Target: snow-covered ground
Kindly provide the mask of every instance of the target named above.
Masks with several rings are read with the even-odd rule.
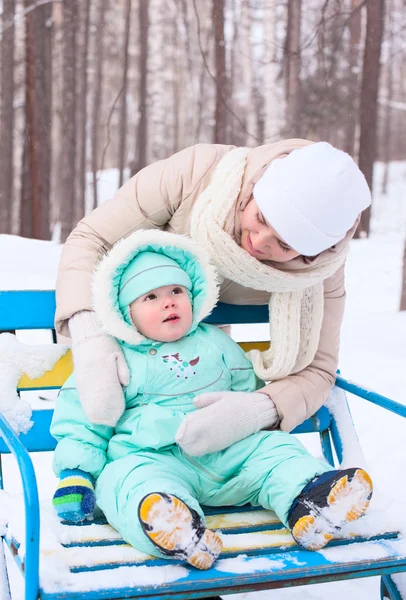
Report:
[[[343,375],[360,382],[406,405],[406,312],[398,312],[400,296],[402,257],[406,226],[406,163],[391,163],[389,193],[385,196],[377,193],[374,201],[371,237],[353,241],[347,268],[347,304],[342,333],[340,367]],[[406,480],[401,477],[406,461],[406,421],[361,400],[350,398],[351,409],[364,453],[377,491],[382,491],[397,504],[406,508]],[[34,288],[53,289],[61,246],[52,242],[43,242],[2,235],[0,239],[0,289]],[[302,588],[257,592],[254,599],[267,600],[273,598],[299,600],[322,599],[337,600],[344,596],[349,600],[367,600],[379,597],[379,582],[378,577],[358,580],[315,585]],[[34,456],[41,498],[51,498],[56,482],[51,469],[51,457],[45,454]],[[20,482],[12,460],[6,457],[4,471],[6,489],[13,494],[20,491]],[[12,561],[9,561],[12,586],[12,600],[23,599],[22,579]],[[108,170],[100,179],[103,198],[112,195],[117,179],[117,173]],[[47,341],[46,334],[40,338],[27,332],[23,339],[29,343],[42,343]],[[0,600],[7,596],[2,584],[2,567],[0,563]],[[46,404],[32,395],[27,398],[37,406]],[[228,597],[235,600],[249,598],[248,593]],[[378,163],[376,171],[377,182],[382,176],[382,166]],[[319,453],[314,439],[308,442],[313,451]],[[262,325],[258,332],[261,337],[267,334]],[[234,330],[239,338],[241,330]]]

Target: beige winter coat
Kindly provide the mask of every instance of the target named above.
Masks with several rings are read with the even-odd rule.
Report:
[[[189,220],[192,208],[197,198],[210,182],[212,174],[221,158],[235,146],[198,144],[143,169],[123,186],[112,199],[104,203],[81,221],[66,241],[62,255],[56,287],[57,302],[56,327],[61,334],[69,336],[68,319],[79,310],[92,310],[91,281],[97,263],[115,242],[138,229],[159,228],[179,234],[189,234]],[[281,429],[289,431],[313,414],[325,402],[334,383],[338,359],[340,330],[344,308],[345,296],[344,266],[324,282],[324,315],[318,350],[313,361],[307,368],[300,372],[269,384],[265,390],[276,404],[281,420]],[[272,160],[310,143],[305,140],[293,139],[254,148],[249,153],[238,205],[251,195],[253,186]],[[220,301],[233,304],[268,304],[269,293],[249,289],[226,279],[221,286]],[[286,263],[272,266],[284,269],[306,269],[310,261],[317,261],[318,257],[312,259],[300,257]],[[236,212],[236,238],[240,236],[238,215]],[[324,252],[336,252],[334,248]],[[347,236],[354,234],[352,229]]]

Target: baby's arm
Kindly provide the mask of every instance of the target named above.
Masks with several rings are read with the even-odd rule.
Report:
[[[114,433],[114,428],[102,425],[93,425],[87,418],[80,403],[74,383],[73,375],[62,389],[58,397],[51,426],[51,433],[58,442],[54,455],[53,468],[56,475],[61,479],[54,496],[53,503],[60,517],[71,521],[78,522],[90,516],[93,512],[95,504],[94,491],[95,481],[100,474],[106,463],[107,459],[106,453],[109,441]]]

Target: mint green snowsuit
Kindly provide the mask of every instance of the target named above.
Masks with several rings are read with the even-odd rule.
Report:
[[[211,325],[194,323],[188,335],[176,342],[162,343],[142,338],[136,346],[120,340],[131,374],[130,384],[125,390],[126,409],[115,428],[89,423],[78,400],[74,373],[60,391],[50,431],[58,441],[54,457],[54,470],[57,477],[63,469],[80,468],[96,478],[96,500],[110,524],[117,529],[125,540],[141,551],[158,556],[159,551],[142,531],[137,515],[138,503],[149,492],[163,492],[176,495],[203,517],[201,504],[214,506],[251,504],[275,511],[285,525],[290,507],[305,485],[315,477],[330,469],[329,465],[312,457],[293,435],[280,431],[261,431],[223,450],[200,457],[190,457],[175,442],[176,432],[185,415],[194,410],[193,399],[198,393],[221,390],[253,391],[264,385],[255,375],[252,366],[239,346],[221,330]],[[180,263],[185,270],[190,262],[189,274],[194,282],[194,315],[199,309],[199,293],[208,282],[185,251],[188,261]],[[110,282],[114,291],[117,277]]]

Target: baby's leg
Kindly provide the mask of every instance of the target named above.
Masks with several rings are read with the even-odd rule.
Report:
[[[257,495],[256,502],[265,508],[275,511],[282,522],[287,525],[289,511],[295,499],[301,492],[306,485],[316,477],[333,469],[327,463],[312,456],[295,436],[281,431],[274,431],[270,432],[260,432],[265,435],[245,462],[245,468],[251,475],[252,484],[257,486]]]
[[[254,441],[258,440],[253,451],[248,456],[242,470],[243,476],[249,479],[248,487],[254,494],[250,501],[265,508],[274,510],[283,523],[291,529],[297,542],[309,549],[319,549],[335,536],[345,524],[358,518],[365,512],[372,494],[372,483],[367,473],[361,469],[334,470],[327,464],[311,456],[295,436],[282,432],[264,432],[246,439]]]
[[[142,453],[142,455],[131,455],[109,464],[104,470],[98,480],[96,490],[97,503],[104,512],[109,522],[120,532],[124,539],[140,551],[160,557],[164,556],[186,561],[200,568],[209,568],[221,551],[221,542],[218,537],[205,529],[203,512],[193,493],[193,483],[187,470],[178,459],[167,453]],[[204,549],[200,547],[205,542]]]
[[[204,466],[227,479],[211,497],[202,496],[201,501],[209,505],[240,505],[246,503],[261,505],[267,509],[275,511],[282,522],[287,525],[290,507],[307,483],[319,475],[332,469],[328,464],[311,456],[300,442],[292,435],[279,431],[261,431],[233,445],[221,452],[203,458],[211,463]]]

